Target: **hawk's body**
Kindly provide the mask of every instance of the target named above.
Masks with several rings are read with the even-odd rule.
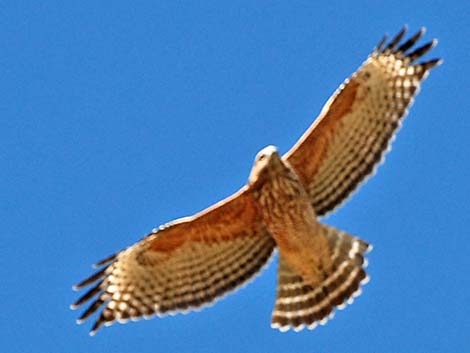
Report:
[[[255,161],[255,165],[250,176],[249,184],[263,221],[269,232],[275,240],[280,254],[279,282],[276,304],[273,316],[272,325],[283,330],[292,327],[297,330],[305,326],[314,327],[316,322],[327,318],[335,306],[341,304],[359,289],[360,282],[367,278],[362,268],[363,262],[362,254],[370,249],[365,242],[319,223],[311,203],[311,199],[293,168],[279,156],[275,147],[269,146],[260,152]]]
[[[262,220],[275,241],[286,262],[301,276],[313,284],[317,284],[322,278],[322,269],[329,269],[331,265],[327,240],[321,229],[307,193],[295,172],[286,162],[282,161],[274,147],[270,146],[261,151],[256,161],[250,179],[253,194],[260,212]],[[264,157],[262,162],[259,157]]]
[[[360,284],[366,280],[364,255],[370,248],[364,241],[320,223],[316,217],[323,216],[341,204],[374,169],[387,149],[390,141],[429,70],[441,61],[435,60],[419,63],[413,63],[435,45],[433,41],[412,52],[408,52],[425,31],[420,31],[398,47],[406,30],[402,30],[385,48],[383,40],[357,72],[346,81],[326,104],[318,118],[294,147],[282,158],[275,147],[267,147],[258,154],[247,184],[239,192],[194,216],[177,220],[155,230],[135,245],[98,263],[103,269],[77,285],[76,289],[98,282],[71,307],[75,308],[90,300],[91,304],[78,321],[83,321],[99,309],[103,309],[91,332],[95,332],[104,324],[198,308],[211,302],[246,282],[266,264],[275,248],[279,250],[278,289],[271,325],[282,330],[292,328],[315,327],[318,322],[323,323],[332,315],[335,307],[342,307],[360,292]]]

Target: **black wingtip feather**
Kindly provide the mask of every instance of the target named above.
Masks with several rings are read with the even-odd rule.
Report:
[[[81,289],[93,283],[102,278],[106,275],[106,271],[107,267],[106,267],[98,271],[89,277],[77,284],[73,286],[73,289],[76,291]]]
[[[407,56],[410,60],[410,62],[412,62],[423,56],[430,50],[434,47],[435,47],[437,43],[437,39],[433,39],[433,40],[423,45],[407,55]]]
[[[98,298],[84,311],[77,321],[79,324],[86,320],[86,319],[94,313],[103,305],[104,302],[105,301],[100,298]]]
[[[388,38],[387,34],[386,36],[385,34],[376,46],[375,50],[374,51],[379,53],[383,51],[384,45]]]
[[[120,253],[115,253],[105,258],[94,264],[93,265],[94,268],[98,268],[100,267],[111,263],[114,262],[117,257],[117,255]]]
[[[93,326],[89,332],[90,337],[91,336],[94,336],[97,332],[102,325],[103,327],[104,322],[105,322],[103,314],[102,313],[96,322],[95,322]]]
[[[101,292],[101,285],[102,283],[101,282],[99,283],[88,291],[82,296],[73,304],[71,305],[71,309],[75,309],[82,305],[97,294]]]
[[[387,52],[392,52],[396,47],[402,39],[406,33],[408,29],[407,25],[404,25],[403,27],[397,35],[393,38],[385,49],[384,51]]]
[[[410,38],[397,49],[397,52],[405,53],[408,49],[412,47],[424,34],[426,30],[426,28],[425,27],[421,27],[421,29]]]
[[[439,58],[435,58],[422,63],[421,65],[426,69],[424,70],[429,70],[437,66],[441,65],[444,61],[444,60]]]

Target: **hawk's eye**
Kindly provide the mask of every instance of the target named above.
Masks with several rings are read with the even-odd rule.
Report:
[[[259,157],[259,161],[261,161],[265,159],[266,155],[264,154],[263,154]]]

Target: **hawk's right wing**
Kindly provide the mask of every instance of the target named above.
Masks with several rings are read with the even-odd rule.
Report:
[[[356,73],[344,82],[326,104],[317,119],[292,149],[284,156],[296,171],[311,197],[315,212],[320,216],[325,215],[343,202],[374,169],[381,160],[388,147],[390,142],[418,91],[421,82],[427,75],[429,70],[442,61],[435,59],[420,63],[414,63],[437,43],[434,40],[411,52],[409,50],[425,32],[423,28],[407,41],[399,45],[406,31],[406,26],[388,45],[384,45],[385,37]]]
[[[141,241],[125,250],[96,264],[104,268],[74,287],[78,290],[96,282],[98,283],[71,306],[74,309],[90,300],[91,304],[78,321],[82,322],[95,312],[101,309],[101,313],[90,333],[94,334],[103,324],[109,325],[116,321],[123,322],[127,320],[190,310],[206,305],[243,284],[251,278],[266,264],[276,244],[262,223],[250,192],[244,188],[237,193],[194,216],[175,221],[155,231]]]

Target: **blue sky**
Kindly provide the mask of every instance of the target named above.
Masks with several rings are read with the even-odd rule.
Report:
[[[405,1],[398,5],[372,1],[315,2],[221,1],[190,2],[172,1],[111,2],[7,1],[0,4],[0,117],[0,221],[1,227],[0,264],[2,314],[0,320],[1,341],[4,352],[395,352],[461,352],[470,350],[468,298],[470,294],[468,222],[470,183],[469,105],[468,94],[470,38],[468,2],[462,1]],[[281,334],[269,326],[275,292],[276,260],[254,282],[202,312],[105,328],[92,338],[87,335],[91,323],[76,326],[77,312],[69,311],[69,304],[78,297],[70,287],[91,272],[90,264],[135,242],[154,227],[178,217],[190,215],[231,194],[245,183],[256,151],[271,143],[285,153],[315,118],[325,101],[341,82],[357,68],[385,32],[395,34],[406,22],[413,32],[424,24],[428,29],[425,39],[439,38],[439,44],[429,57],[443,57],[446,61],[427,79],[384,164],[372,179],[326,222],[374,243],[368,270],[372,278],[359,299],[325,326],[312,331]]]

